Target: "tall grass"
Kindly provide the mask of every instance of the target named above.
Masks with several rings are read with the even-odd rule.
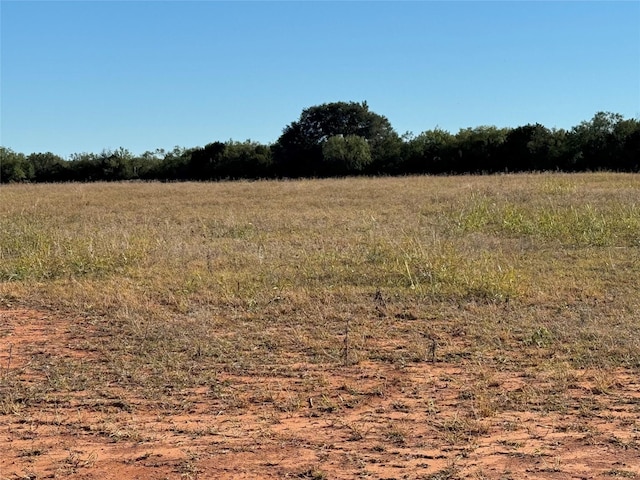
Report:
[[[484,232],[504,236],[529,236],[539,240],[556,241],[564,246],[580,246],[629,247],[638,246],[640,226],[640,204],[612,201],[604,205],[594,204],[560,204],[550,197],[547,205],[541,205],[536,208],[508,201],[497,201],[486,195],[472,195],[459,211],[454,212],[453,223],[464,232]]]

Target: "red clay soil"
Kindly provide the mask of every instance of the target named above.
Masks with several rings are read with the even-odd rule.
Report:
[[[44,312],[0,309],[0,479],[70,478],[75,479],[218,479],[303,478],[442,479],[467,478],[508,479],[584,479],[640,476],[640,378],[624,370],[609,372],[604,385],[597,372],[581,371],[559,399],[563,404],[555,408],[542,378],[520,373],[496,371],[482,377],[472,365],[439,362],[400,366],[366,361],[349,367],[312,365],[295,365],[282,374],[220,377],[234,397],[222,399],[205,389],[178,392],[181,408],[135,396],[116,385],[106,385],[99,392],[72,389],[29,402],[22,398],[31,386],[49,373],[30,368],[35,355],[84,361],[86,366],[99,365],[100,357],[85,348],[70,319]],[[539,408],[518,409],[518,398],[535,407],[537,395],[544,391]]]

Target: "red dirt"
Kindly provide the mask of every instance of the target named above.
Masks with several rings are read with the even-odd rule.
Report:
[[[413,364],[401,368],[385,363],[364,362],[348,367],[297,364],[282,375],[275,372],[252,376],[222,375],[219,380],[230,386],[233,397],[221,399],[205,388],[179,392],[182,409],[138,397],[115,385],[105,385],[99,394],[82,390],[60,393],[30,404],[12,396],[17,383],[31,384],[47,373],[30,368],[33,355],[81,360],[90,366],[100,361],[96,353],[86,352],[69,319],[54,314],[16,309],[0,311],[0,479],[52,478],[99,479],[235,478],[421,479],[472,478],[503,479],[580,479],[640,476],[640,379],[629,371],[602,372],[572,371],[575,379],[558,398],[562,405],[551,410],[544,379],[525,372],[478,372],[477,366],[442,362]],[[532,405],[540,395],[540,409],[519,409],[517,400],[526,397]],[[304,394],[314,384],[313,395]]]

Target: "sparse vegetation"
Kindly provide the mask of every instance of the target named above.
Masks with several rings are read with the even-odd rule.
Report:
[[[1,186],[0,210],[0,311],[32,308],[52,316],[39,335],[65,339],[53,353],[44,343],[19,343],[7,325],[0,325],[0,416],[100,437],[115,442],[144,442],[144,460],[129,459],[131,465],[149,460],[150,444],[163,436],[131,420],[150,410],[171,420],[172,415],[211,415],[205,425],[172,427],[171,434],[192,438],[243,438],[239,430],[258,443],[278,437],[280,444],[316,452],[295,467],[272,460],[280,476],[329,479],[322,459],[332,454],[325,426],[318,439],[287,436],[284,427],[294,417],[313,423],[325,418],[351,449],[365,444],[379,447],[342,458],[347,471],[365,476],[368,468],[390,451],[415,452],[452,449],[443,460],[459,460],[453,465],[410,457],[405,465],[425,465],[419,478],[465,478],[464,456],[490,437],[504,450],[530,453],[549,433],[547,426],[525,424],[522,415],[561,415],[571,419],[560,433],[578,435],[591,446],[605,435],[580,423],[615,402],[632,416],[612,416],[621,450],[638,450],[637,391],[629,396],[619,375],[637,377],[640,365],[637,312],[640,306],[640,178],[636,175],[603,173],[317,180],[165,184],[133,183]],[[63,471],[88,470],[98,461],[90,449],[77,449],[60,460]],[[174,472],[195,478],[207,457],[193,454],[173,464]],[[259,427],[246,433],[240,420],[218,423],[216,415],[240,416],[254,408],[260,411]],[[20,459],[38,462],[52,447],[29,443],[16,447]],[[79,413],[72,418],[55,414],[65,408],[98,416],[92,421]],[[608,466],[608,475],[636,474],[627,467]],[[376,419],[354,413],[366,408]],[[561,471],[548,459],[548,472]],[[561,472],[572,470],[563,459]]]

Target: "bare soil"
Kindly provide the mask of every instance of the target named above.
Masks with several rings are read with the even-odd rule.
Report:
[[[22,309],[6,309],[0,311],[0,479],[55,478],[89,479],[258,478],[405,479],[485,478],[490,479],[581,479],[640,476],[640,377],[622,368],[605,372],[585,370],[565,372],[570,381],[555,403],[543,376],[509,370],[488,372],[462,360],[451,364],[445,359],[401,366],[380,362],[363,362],[353,365],[294,364],[249,375],[219,374],[219,387],[167,392],[161,397],[150,398],[122,389],[116,382],[85,390],[61,384],[60,392],[50,392],[39,398],[21,398],[41,382],[52,381],[41,359],[67,360],[99,375],[103,358],[86,345],[92,324],[58,314]],[[540,396],[539,408],[521,409],[519,405],[535,405],[536,395]],[[483,392],[491,392],[482,403]]]

